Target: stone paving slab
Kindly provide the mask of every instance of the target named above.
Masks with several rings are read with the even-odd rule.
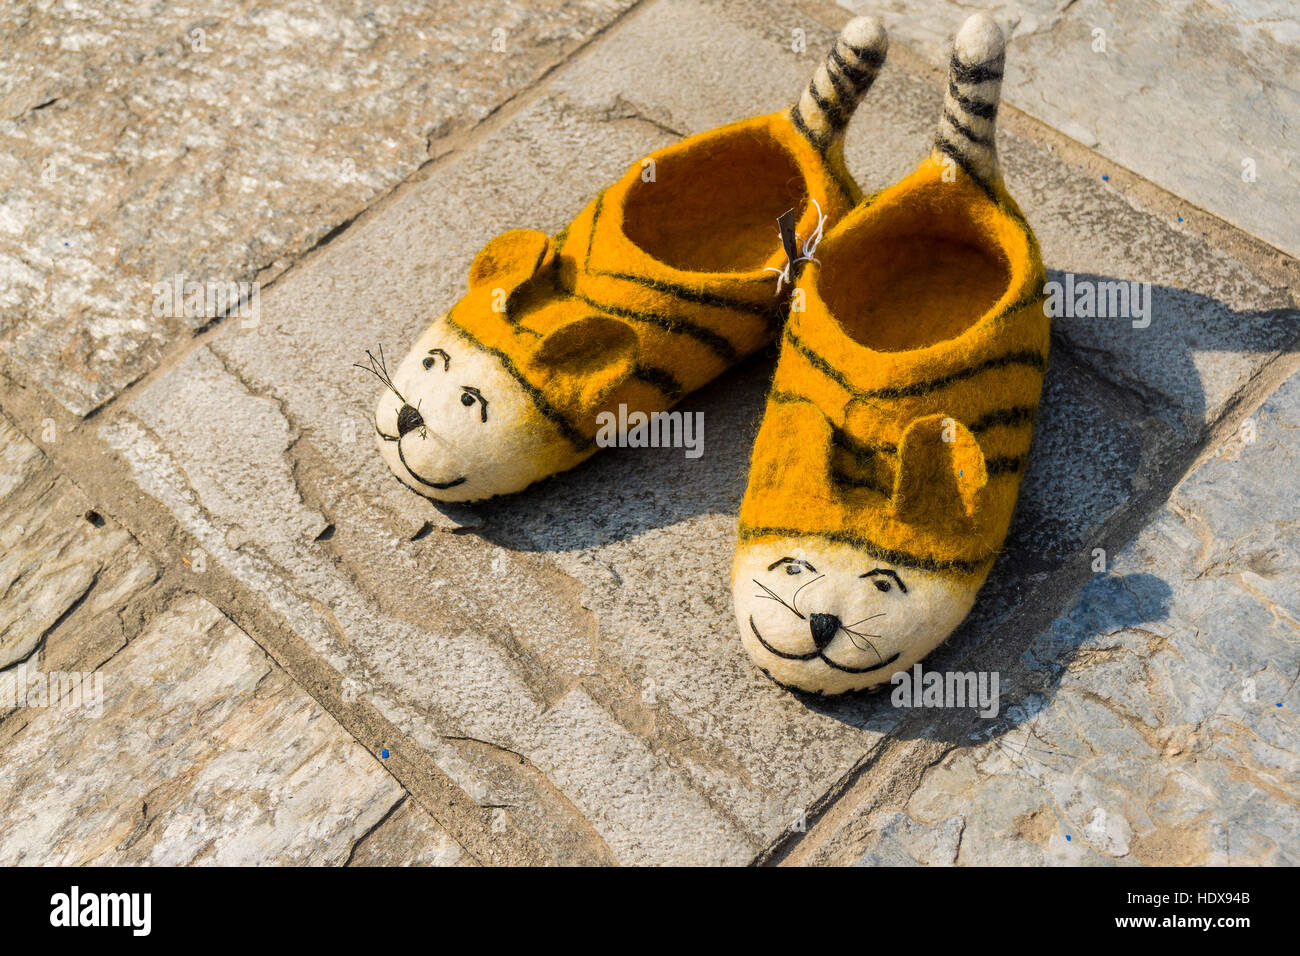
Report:
[[[1163,0],[1150,4],[1115,0],[1019,0],[986,6],[1011,37],[1003,96],[1009,102],[1153,182],[1293,255],[1300,255],[1300,228],[1293,213],[1294,197],[1300,185],[1300,139],[1296,134],[1296,118],[1300,113],[1300,15],[1287,0],[1220,0],[1210,3]],[[949,39],[972,8],[955,0],[838,0],[848,10],[882,17],[891,35],[937,64],[947,61]]]
[[[1250,416],[1244,430],[1212,451],[1135,540],[1087,584],[1070,609],[1042,633],[1004,680],[1005,718],[981,729],[927,774],[903,810],[870,822],[871,837],[832,847],[827,861],[1005,863],[1028,865],[1095,863],[1296,865],[1300,856],[1295,834],[1300,826],[1300,696],[1300,496],[1293,482],[1280,486],[1275,478],[1300,469],[1300,378],[1297,372]]]
[[[460,3],[401,0],[374,8],[347,0],[294,0],[269,6],[234,3],[54,5],[21,1],[0,8],[0,13],[0,248],[0,347],[25,375],[78,415],[93,410],[153,367],[166,348],[213,318],[160,303],[154,286],[176,278],[226,283],[268,279],[416,170],[448,135],[469,127],[530,85],[630,6],[631,0]],[[197,311],[221,307],[205,297]]]
[[[479,804],[492,808],[492,832],[522,831],[557,862],[745,863],[879,746],[951,730],[902,717],[883,694],[817,704],[775,688],[753,670],[735,637],[726,574],[746,465],[772,360],[762,355],[686,402],[707,420],[703,460],[648,450],[604,454],[564,477],[484,507],[439,509],[395,485],[372,448],[369,385],[350,364],[380,342],[393,355],[460,292],[468,261],[487,238],[512,225],[557,229],[628,163],[679,136],[790,102],[831,36],[786,5],[654,0],[545,82],[533,96],[284,275],[266,292],[256,326],[229,319],[192,350],[180,342],[198,323],[126,323],[157,346],[120,376],[114,361],[139,349],[118,324],[21,304],[10,327],[0,300],[0,349],[75,412],[89,411],[137,377],[170,345],[167,371],[95,420],[95,433],[200,547],[187,579],[203,591],[205,564],[230,573],[334,671],[343,700],[359,693]],[[839,862],[1292,860],[1294,758],[1281,731],[1211,692],[1241,670],[1241,694],[1270,694],[1295,635],[1294,556],[1267,537],[1287,524],[1215,508],[1215,493],[1246,503],[1270,493],[1237,472],[1184,482],[1174,503],[1017,663],[994,658],[997,634],[1051,595],[1061,568],[1083,557],[1137,496],[1158,492],[1252,377],[1297,340],[1293,293],[1035,142],[1002,134],[1009,182],[1040,235],[1053,279],[1153,282],[1152,322],[1060,318],[1024,494],[1007,548],[971,619],[929,663],[937,668],[983,654],[1016,685],[993,742],[965,739],[907,804],[872,821],[868,837],[825,850]],[[205,600],[158,587],[155,561],[0,418],[0,587],[0,653],[12,664],[98,668],[168,692],[124,690],[104,719],[74,723],[73,709],[0,711],[0,795],[0,860],[472,864],[457,842],[259,648]],[[891,64],[849,136],[848,161],[868,190],[892,182],[926,150],[942,89]],[[1,137],[90,103],[87,80],[46,97],[39,85],[1,87]],[[262,58],[293,34],[347,40],[365,21],[247,11]],[[1260,413],[1259,475],[1293,471],[1294,385]],[[1222,604],[1230,627],[1265,635],[1226,652],[1184,642],[1180,621],[1197,624]],[[356,62],[380,60],[404,90],[416,40],[379,31]],[[567,8],[538,14],[558,58],[597,29],[586,6],[568,33]],[[339,216],[300,204],[282,224],[308,238],[273,240],[295,257]],[[68,330],[98,338],[83,383],[50,378],[75,354],[54,339]],[[376,195],[420,162],[393,121]],[[485,77],[481,115],[553,61],[525,54],[519,77]],[[109,69],[99,52],[58,50],[39,76]],[[123,748],[143,770],[96,784],[90,757]],[[152,730],[196,710],[200,734],[179,733],[160,769]],[[238,236],[148,248],[182,257],[252,248]],[[85,826],[70,810],[86,799],[86,779],[114,796]],[[292,187],[337,206],[357,197],[305,176]],[[1142,807],[1137,770],[1154,766],[1162,788]],[[94,270],[85,263],[47,286],[65,295]],[[316,83],[287,53],[275,76]],[[0,206],[0,268],[16,209]],[[1200,817],[1185,786],[1226,808]],[[38,767],[33,746],[56,747],[60,764]],[[808,29],[808,53],[789,48],[793,25]],[[157,226],[147,202],[123,220]],[[164,198],[192,171],[182,156]],[[282,220],[258,205],[246,222]],[[234,95],[219,87],[205,110]]]
[[[81,701],[71,694],[43,704],[23,732],[8,742],[0,758],[0,864],[150,864],[154,865],[343,864],[359,841],[371,844],[368,853],[387,862],[435,859],[453,864],[460,856],[447,837],[428,821],[407,821],[399,835],[414,842],[404,847],[394,844],[394,834],[366,836],[406,799],[399,785],[317,703],[309,698],[249,637],[201,597],[180,597],[102,669],[81,690]]]
[[[65,477],[60,476],[41,450],[0,417],[0,678],[20,666],[54,672],[92,670],[119,650],[131,634],[130,605],[159,577],[159,569],[127,531],[98,514],[87,497]],[[9,735],[27,716],[0,698],[0,737]],[[48,424],[50,441],[59,440],[53,426]]]
[[[347,866],[474,866],[475,862],[434,820],[410,798],[406,797],[391,811],[390,815],[356,843],[347,862]]]
[[[686,409],[706,412],[705,456],[696,462],[650,450],[601,455],[573,472],[499,503],[438,513],[388,477],[370,439],[371,386],[349,365],[380,342],[394,355],[459,294],[469,260],[486,239],[513,225],[556,230],[581,208],[595,187],[672,138],[739,118],[736,109],[773,111],[791,102],[832,34],[808,22],[808,55],[789,48],[790,7],[658,0],[553,77],[534,103],[344,233],[268,290],[257,329],[227,323],[105,421],[98,432],[209,556],[257,593],[329,664],[479,803],[501,807],[500,825],[522,828],[559,861],[743,863],[770,843],[900,721],[884,695],[816,705],[775,688],[750,666],[734,633],[726,575],[748,455],[771,365],[763,356],[687,400]],[[1277,313],[1292,300],[1244,267],[1026,140],[1004,134],[1008,174],[1054,269],[1167,283],[1146,338],[1097,330],[1095,322],[1061,321],[1030,468],[1008,553],[954,647],[975,648],[1068,558],[1090,548],[1098,528],[1158,477],[1240,386],[1292,337]],[[867,188],[887,184],[923,155],[943,91],[888,65],[849,139],[848,158]],[[1144,390],[1135,394],[1127,366],[1140,361]],[[1203,352],[1197,329],[1222,329]]]

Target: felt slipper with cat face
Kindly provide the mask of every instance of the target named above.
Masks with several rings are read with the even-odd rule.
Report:
[[[565,231],[554,237],[530,230],[509,231],[488,243],[471,265],[468,293],[420,337],[404,360],[390,371],[377,356],[370,367],[385,385],[374,416],[381,453],[396,477],[418,493],[444,501],[477,500],[510,493],[581,462],[596,450],[601,413],[653,414],[669,407],[775,337],[789,299],[790,257],[773,222],[792,209],[803,250],[810,252],[824,224],[835,222],[862,197],[843,166],[842,137],[848,121],[882,65],[888,41],[878,22],[864,16],[849,23],[793,108],[703,133],[651,154],[593,200]]]
[[[830,232],[799,278],[739,517],[739,541],[733,567],[733,598],[743,643],[758,665],[782,685],[831,694],[874,686],[926,656],[962,622],[1005,539],[1026,461],[1047,358],[1049,325],[1041,304],[1044,274],[1037,242],[1002,180],[994,147],[994,124],[1004,60],[1003,34],[989,17],[980,14],[967,21],[954,43],[944,108],[933,153],[914,173],[868,200]]]

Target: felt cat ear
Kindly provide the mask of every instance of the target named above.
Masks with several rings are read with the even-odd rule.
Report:
[[[582,408],[591,408],[601,404],[610,392],[630,376],[639,357],[639,341],[634,331],[624,322],[606,316],[590,315],[567,323],[547,333],[533,352],[530,360],[551,382],[554,389]]]
[[[946,523],[954,518],[963,521],[975,519],[988,479],[985,457],[973,434],[962,424],[947,414],[935,414],[914,419],[905,430],[898,449],[898,466],[891,504],[892,512],[902,520]]]
[[[872,85],[886,57],[888,40],[884,27],[876,18],[864,16],[853,19],[843,28],[826,59],[819,67],[791,112],[791,118],[796,128],[821,152],[841,146],[844,133],[857,106]]]
[[[489,241],[476,256],[469,270],[469,285],[471,289],[490,284],[510,291],[541,269],[553,253],[551,241],[547,235],[536,230],[514,229],[506,232]]]
[[[978,13],[967,19],[955,38],[949,64],[947,89],[935,144],[936,159],[940,162],[952,162],[986,187],[991,187],[1001,179],[995,144],[995,123],[1005,62],[1005,39],[996,22],[986,13]]]

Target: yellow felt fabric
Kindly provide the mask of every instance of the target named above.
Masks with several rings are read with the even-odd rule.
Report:
[[[776,275],[764,269],[786,265],[775,219],[791,208],[797,209],[797,231],[806,238],[817,227],[819,210],[834,224],[858,199],[845,174],[795,130],[788,112],[758,117],[701,134],[655,152],[594,199],[561,234],[551,239],[535,231],[515,230],[488,243],[471,268],[470,289],[448,316],[452,327],[476,344],[495,353],[528,393],[541,413],[558,426],[580,458],[591,451],[598,413],[623,405],[647,413],[666,409],[775,337],[784,317],[787,294],[777,295]]]
[[[515,229],[502,234],[485,245],[472,262],[468,276],[469,287],[487,287],[491,282],[506,287],[514,288],[531,276],[542,267],[544,260],[554,250],[545,234],[533,230]]]
[[[988,188],[937,156],[926,160],[914,173],[852,212],[824,238],[816,264],[807,265],[798,283],[764,420],[753,453],[749,485],[740,512],[741,541],[812,534],[852,544],[896,564],[961,575],[983,575],[1005,539],[1028,453],[1048,352],[1049,324],[1042,307],[1043,268],[1036,240],[998,177]]]
[[[913,523],[938,520],[950,514],[956,524],[977,520],[979,509],[985,505],[985,492],[988,482],[987,462],[977,440],[967,427],[948,415],[940,413],[920,417],[909,423],[898,446],[897,461],[890,508],[894,516]]]

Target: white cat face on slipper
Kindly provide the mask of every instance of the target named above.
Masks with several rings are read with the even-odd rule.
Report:
[[[552,458],[567,446],[562,437],[537,411],[521,385],[494,356],[472,344],[454,330],[443,317],[422,334],[408,354],[391,374],[376,407],[375,424],[381,453],[390,470],[404,484],[420,494],[443,501],[473,501],[516,492],[556,470]],[[382,379],[387,375],[375,359],[374,370]]]
[[[810,537],[796,537],[756,542],[739,548],[733,568],[734,604],[744,646],[757,665],[782,685],[835,694],[888,682],[894,673],[908,668],[936,648],[969,612],[983,579],[958,579],[869,557],[853,547]]]

